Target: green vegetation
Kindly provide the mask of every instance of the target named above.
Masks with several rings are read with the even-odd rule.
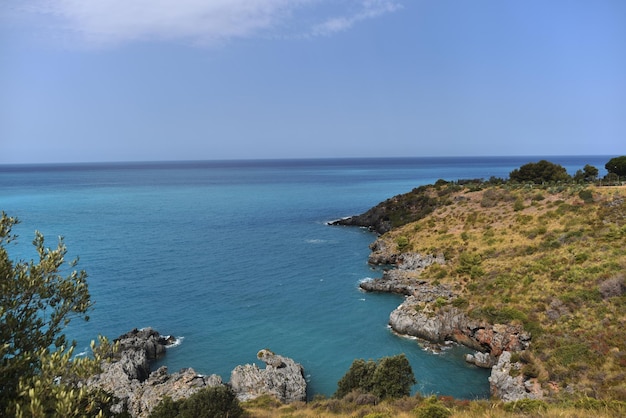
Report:
[[[0,216],[0,324],[0,352],[2,360],[0,364],[0,415],[22,417],[62,416],[66,417],[89,416],[103,416],[108,414],[112,399],[107,393],[89,391],[79,385],[80,379],[93,375],[98,371],[102,353],[111,349],[103,338],[99,350],[93,343],[94,357],[71,360],[75,344],[68,344],[62,330],[75,317],[88,319],[86,314],[91,304],[84,271],[73,271],[63,274],[66,248],[61,239],[54,250],[46,247],[43,236],[37,231],[33,243],[39,256],[38,262],[11,261],[5,246],[18,238],[10,231],[19,221],[2,212]],[[71,261],[70,269],[77,263]]]
[[[151,411],[150,418],[236,418],[244,416],[244,411],[231,388],[227,386],[217,386],[200,390],[189,397],[174,401],[170,397],[166,397]]]
[[[352,392],[366,393],[371,394],[380,399],[397,398],[409,395],[411,387],[416,381],[411,366],[404,354],[400,354],[392,357],[385,357],[377,361],[358,359],[353,362],[350,368],[338,383],[338,388],[334,396],[341,399]]]
[[[493,323],[520,324],[533,335],[529,350],[512,354],[522,365],[520,373],[542,387],[548,398],[507,403],[495,401],[461,401],[443,397],[408,396],[416,378],[404,354],[375,361],[355,360],[340,382],[334,398],[317,397],[312,402],[283,405],[268,396],[240,404],[229,387],[203,389],[184,401],[166,398],[153,410],[152,417],[222,416],[281,417],[431,417],[594,416],[600,418],[626,416],[626,215],[626,186],[606,186],[625,175],[626,156],[607,162],[608,177],[596,184],[597,168],[587,165],[572,178],[564,176],[560,166],[544,161],[528,164],[511,173],[511,181],[493,178],[486,182],[479,179],[450,182],[442,180],[385,201],[370,212],[372,222],[389,222],[394,228],[380,238],[399,252],[413,251],[425,254],[444,254],[447,264],[429,266],[419,278],[450,286],[459,296],[454,299],[436,298],[434,306],[442,308],[450,304],[471,316]],[[110,416],[114,399],[107,393],[88,390],[78,382],[98,371],[100,362],[113,348],[102,338],[99,348],[93,344],[94,357],[72,359],[74,346],[64,337],[63,329],[73,318],[87,319],[91,303],[84,271],[72,271],[76,262],[65,263],[66,248],[61,239],[55,249],[46,248],[42,234],[36,233],[33,243],[40,258],[35,262],[11,261],[6,246],[17,239],[10,230],[19,221],[2,213],[0,219],[0,353],[0,415],[21,417],[80,416]]]
[[[447,264],[430,266],[418,277],[436,284],[446,284],[460,296],[448,303],[465,311],[469,316],[492,323],[519,324],[532,334],[530,349],[533,361],[524,366],[523,373],[528,377],[534,377],[548,395],[557,397],[567,391],[607,401],[613,400],[626,401],[626,311],[626,190],[626,186],[601,186],[571,182],[526,185],[517,183],[483,184],[480,188],[464,186],[446,196],[456,204],[439,206],[423,219],[394,229],[379,239],[393,241],[401,235],[413,244],[406,250],[426,254],[444,254]],[[437,193],[436,186],[423,187],[423,193]],[[443,306],[446,301],[434,301],[433,306]]]
[[[555,164],[545,160],[542,160],[536,163],[529,163],[522,166],[518,169],[513,170],[509,175],[510,181],[521,183],[531,183],[540,184],[554,182],[568,181],[570,178],[565,168],[557,164]]]
[[[311,401],[284,405],[264,399],[246,402],[242,404],[247,415],[256,418],[323,418],[356,417],[412,418],[421,417],[435,418],[439,417],[464,418],[506,418],[523,417],[574,418],[592,416],[596,418],[620,418],[626,415],[626,402],[616,401],[603,401],[587,397],[559,400],[523,400],[515,402],[507,402],[483,400],[467,401],[444,396],[432,396],[424,398],[420,395],[384,400],[373,404],[365,395],[352,392],[342,399],[318,397]]]
[[[626,176],[626,156],[619,156],[621,157],[616,157],[609,160],[605,165],[606,170],[611,174],[615,174],[619,177],[623,177]]]

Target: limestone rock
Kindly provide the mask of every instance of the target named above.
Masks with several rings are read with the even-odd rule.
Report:
[[[130,350],[141,350],[145,351],[146,357],[149,361],[164,356],[166,352],[166,345],[172,342],[170,337],[161,336],[155,329],[149,328],[138,329],[136,328],[127,333],[120,336],[114,341],[119,343],[121,353]]]
[[[394,331],[400,334],[413,336],[437,343],[442,343],[447,340],[451,340],[477,350],[488,353],[492,358],[489,362],[480,360],[474,364],[484,367],[490,367],[495,363],[495,359],[504,351],[521,351],[529,347],[531,336],[520,326],[496,324],[490,324],[468,318],[461,310],[449,305],[434,309],[431,304],[437,294],[441,294],[428,289],[422,293],[416,292],[417,296],[408,296],[403,303],[390,314],[389,324]]]
[[[468,319],[461,311],[453,307],[448,307],[433,311],[428,305],[424,305],[416,296],[409,296],[403,303],[390,314],[389,324],[394,331],[400,334],[413,336],[437,343],[442,343],[448,340],[452,340],[456,341],[455,335],[467,328]]]
[[[221,377],[214,375],[206,376],[199,374],[191,368],[184,369],[176,373],[168,374],[167,367],[163,366],[155,371],[150,376],[141,386],[129,400],[129,408],[134,417],[147,417],[151,411],[166,395],[176,400],[187,398],[203,388],[223,385]]]
[[[520,363],[511,363],[511,352],[505,351],[500,354],[497,364],[493,366],[491,374],[489,378],[491,394],[505,401],[515,401],[523,399],[541,399],[543,395],[540,388],[529,381],[524,381],[523,374],[518,371],[522,368]],[[511,370],[516,370],[513,377],[511,374]]]
[[[168,374],[166,367],[162,367],[150,374],[150,361],[164,354],[166,345],[170,341],[167,337],[163,337],[156,331],[149,328],[140,330],[135,329],[121,336],[115,340],[119,345],[119,350],[111,360],[102,363],[102,372],[87,380],[86,385],[93,388],[98,388],[110,393],[120,401],[113,409],[113,413],[122,413],[126,408],[132,417],[147,417],[152,409],[159,403],[164,396],[169,396],[175,400],[187,397],[204,387],[222,385],[222,380],[218,375],[204,376],[197,373],[192,369],[184,369],[177,373]]]
[[[495,364],[496,358],[488,353],[481,352],[477,352],[473,354],[467,354],[465,358],[466,362],[470,363],[482,368],[492,368]]]
[[[287,403],[306,400],[306,383],[302,366],[289,358],[277,355],[266,349],[258,353],[257,357],[266,363],[265,369],[261,369],[254,364],[239,365],[231,372],[230,384],[237,395],[238,399],[242,401],[253,399],[263,395],[272,395],[282,402]]]

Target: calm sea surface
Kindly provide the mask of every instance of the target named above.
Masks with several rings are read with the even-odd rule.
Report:
[[[413,390],[465,398],[488,397],[488,371],[465,364],[459,346],[436,355],[422,350],[416,341],[393,335],[387,327],[388,315],[402,300],[399,296],[362,293],[357,286],[362,279],[381,275],[367,265],[368,246],[376,237],[363,229],[326,226],[327,221],[363,212],[386,198],[441,179],[507,177],[510,170],[542,157],[348,159],[0,166],[0,209],[22,221],[14,231],[20,235],[19,245],[9,247],[11,258],[31,259],[37,257],[30,244],[36,229],[45,234],[49,246],[56,246],[56,236],[64,236],[71,257],[80,256],[79,268],[87,270],[94,307],[89,322],[75,320],[66,333],[78,342],[78,351],[86,351],[90,341],[100,334],[113,338],[135,327],[150,327],[181,338],[182,343],[170,349],[162,362],[173,371],[189,366],[204,374],[219,373],[226,381],[235,365],[257,362],[256,352],[264,347],[303,363],[312,394],[332,395],[338,382],[355,358],[373,359],[405,352],[419,381]],[[564,165],[571,174],[588,163],[602,169],[610,157],[546,157],[550,161]]]

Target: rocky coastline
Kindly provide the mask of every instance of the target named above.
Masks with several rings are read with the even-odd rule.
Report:
[[[114,413],[128,412],[134,418],[147,417],[155,406],[166,396],[176,400],[188,397],[201,389],[214,386],[230,385],[240,401],[250,400],[263,395],[270,395],[284,403],[306,400],[307,387],[303,367],[292,359],[275,354],[266,348],[258,351],[257,358],[265,363],[265,368],[260,368],[253,363],[235,367],[230,376],[230,382],[224,383],[219,375],[201,375],[190,367],[171,374],[165,365],[151,372],[150,363],[166,354],[167,347],[174,342],[171,338],[163,336],[151,328],[135,329],[113,340],[117,345],[117,350],[108,354],[108,359],[101,363],[102,372],[84,382],[89,388],[103,390],[114,396],[117,402],[113,409]]]
[[[400,335],[415,337],[432,345],[441,345],[450,341],[461,344],[477,351],[465,357],[467,361],[479,367],[491,368],[490,387],[492,395],[506,401],[512,401],[526,398],[539,399],[544,397],[538,384],[531,379],[525,379],[521,373],[511,375],[510,370],[520,370],[524,365],[512,353],[520,354],[530,346],[531,335],[520,326],[507,324],[492,324],[470,318],[460,309],[454,306],[454,301],[458,296],[453,290],[443,284],[433,284],[420,278],[420,273],[427,267],[435,263],[446,264],[443,255],[430,255],[397,252],[394,245],[380,237],[370,245],[371,253],[368,259],[369,264],[386,267],[381,278],[364,281],[359,285],[364,291],[394,293],[406,296],[405,300],[390,314],[389,325],[394,332]]]

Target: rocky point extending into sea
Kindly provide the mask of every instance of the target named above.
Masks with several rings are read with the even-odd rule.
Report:
[[[171,374],[165,365],[152,372],[150,367],[152,361],[165,355],[167,346],[175,342],[169,337],[163,336],[151,328],[140,329],[134,329],[114,340],[120,345],[118,351],[110,354],[110,358],[102,363],[102,372],[90,378],[86,383],[91,388],[105,390],[119,400],[113,411],[119,413],[126,410],[134,417],[148,417],[153,408],[167,395],[174,400],[186,398],[203,388],[214,386],[229,385],[241,401],[250,400],[263,395],[270,395],[284,403],[306,400],[307,387],[303,367],[292,359],[278,355],[265,348],[258,352],[257,358],[265,363],[265,368],[260,368],[254,364],[238,365],[231,373],[230,382],[224,383],[219,375],[201,375],[190,367]]]
[[[524,380],[522,373],[513,378],[509,373],[511,369],[523,367],[516,361],[512,361],[511,352],[521,353],[530,345],[531,335],[518,325],[493,324],[469,318],[465,313],[451,302],[459,296],[451,289],[444,284],[433,284],[419,278],[421,271],[434,263],[444,264],[446,261],[443,255],[426,255],[414,253],[400,253],[394,250],[396,248],[380,237],[370,245],[371,252],[368,261],[371,265],[386,266],[382,277],[362,282],[360,286],[364,291],[394,293],[406,296],[405,301],[390,314],[389,324],[393,331],[400,335],[416,337],[432,345],[442,344],[450,340],[477,351],[465,357],[467,361],[483,368],[491,368],[490,387],[492,395],[506,401],[510,401],[527,398],[543,398],[540,386],[532,380]],[[439,300],[445,302],[437,309],[431,308]]]

